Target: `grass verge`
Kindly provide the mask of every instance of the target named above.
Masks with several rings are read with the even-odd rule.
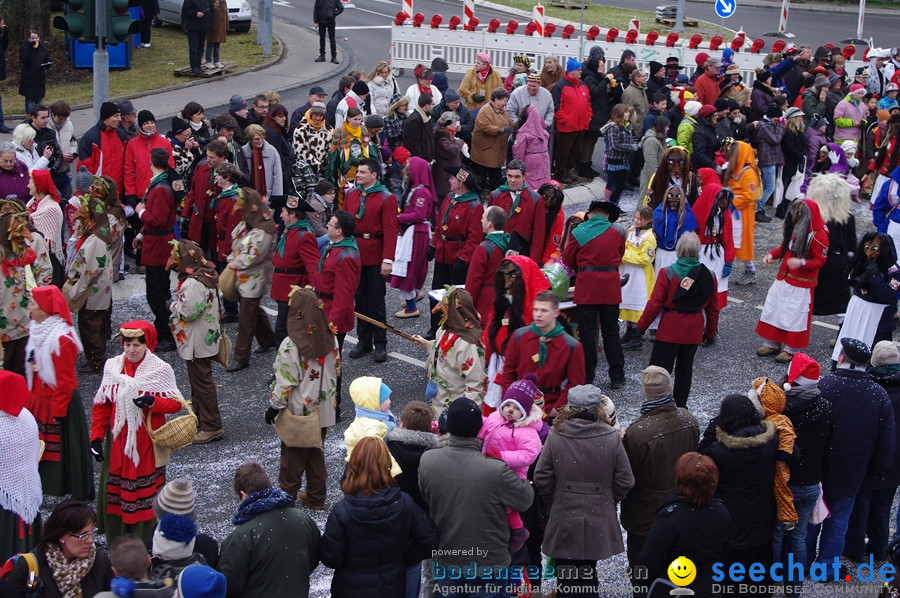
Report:
[[[110,97],[115,98],[147,92],[190,81],[189,77],[174,77],[173,70],[188,64],[187,38],[182,30],[170,25],[152,30],[151,48],[132,48],[131,69],[110,69],[109,86]],[[93,101],[92,69],[75,69],[65,59],[54,56],[54,65],[47,74],[46,95],[44,101],[47,105],[58,99],[65,99],[72,106]],[[226,43],[221,45],[220,56],[221,60],[234,60],[237,64],[236,71],[263,64],[273,58],[262,56],[262,46],[255,45],[257,26],[253,25],[249,32],[241,34],[229,31]],[[18,67],[7,80],[0,83],[4,114],[24,114],[24,98],[18,94]],[[277,55],[280,50],[277,38],[273,43],[273,55]],[[17,61],[11,51],[9,61]]]

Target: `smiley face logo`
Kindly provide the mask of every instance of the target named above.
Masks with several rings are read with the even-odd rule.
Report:
[[[683,587],[692,583],[696,577],[697,570],[693,562],[686,557],[680,556],[671,563],[667,570],[668,577],[672,583],[678,586]]]

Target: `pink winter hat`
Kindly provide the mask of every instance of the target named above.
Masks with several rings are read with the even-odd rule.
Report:
[[[512,383],[504,394],[503,399],[499,406],[498,410],[501,410],[506,404],[511,403],[515,404],[522,414],[522,419],[527,418],[535,402],[541,395],[541,393],[536,384],[538,380],[538,376],[534,373],[528,373],[522,379]]]

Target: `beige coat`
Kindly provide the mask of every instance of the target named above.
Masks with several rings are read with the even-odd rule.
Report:
[[[232,254],[228,258],[235,270],[238,291],[241,297],[252,298],[259,298],[269,293],[273,274],[272,258],[275,246],[275,235],[266,233],[260,229],[252,229],[247,231],[245,223],[241,221],[233,230]]]
[[[67,277],[72,286],[67,288],[68,292],[67,300],[71,304],[77,304],[80,298],[87,292],[87,300],[84,305],[86,309],[95,311],[104,310],[110,307],[112,298],[113,269],[111,247],[95,235],[89,235],[77,252],[67,273]]]
[[[499,128],[514,125],[506,111],[497,112],[488,104],[478,111],[472,136],[471,153],[471,161],[488,168],[498,168],[503,166],[506,162],[508,143],[510,135],[506,133],[500,133]]]
[[[170,328],[175,338],[179,355],[186,360],[213,357],[218,353],[220,332],[220,310],[217,289],[210,289],[194,278],[187,278],[180,286],[171,305]]]
[[[534,476],[534,487],[551,505],[542,548],[543,553],[558,559],[585,560],[600,560],[622,552],[624,547],[615,504],[622,500],[634,484],[634,477],[618,431],[605,423],[574,418],[562,422],[562,431],[551,430],[538,460]]]
[[[321,427],[330,427],[336,424],[335,409],[337,386],[337,370],[341,367],[336,338],[333,351],[325,357],[324,362],[321,366],[316,358],[308,358],[300,355],[297,347],[290,337],[286,337],[278,349],[274,364],[275,382],[269,401],[271,407],[278,409],[288,408],[293,415],[310,415],[318,409]]]
[[[228,24],[228,9],[226,0],[210,0],[210,5],[212,9],[212,24],[210,29],[208,30],[206,39],[207,43],[226,43]]]
[[[499,87],[503,87],[503,80],[501,76],[494,67],[483,83],[473,67],[467,71],[457,91],[468,109],[473,110],[486,104],[489,100],[492,91]],[[479,102],[472,101],[473,94],[480,94],[484,95],[484,99]]]

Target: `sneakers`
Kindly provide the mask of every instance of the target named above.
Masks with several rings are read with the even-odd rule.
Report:
[[[508,549],[511,555],[516,553],[521,550],[531,533],[526,528],[522,527],[520,528],[510,530],[510,539],[508,545]]]
[[[406,309],[402,309],[398,311],[393,315],[398,318],[411,318],[420,316],[420,311],[418,308],[412,311],[407,311]]]
[[[775,361],[783,364],[792,362],[793,354],[785,351],[782,351],[775,357]]]
[[[150,48],[151,46],[151,44],[149,43],[148,43],[141,44],[141,47],[146,48]]]
[[[211,431],[201,431],[196,434],[193,440],[193,444],[203,444],[208,443],[212,441],[219,440],[224,437],[224,431],[221,429]]]
[[[324,54],[320,54],[315,60],[315,62],[322,63],[320,62],[325,62],[326,58]]]
[[[757,356],[764,357],[774,355],[779,353],[779,349],[775,347],[763,346],[758,348],[756,352]]]
[[[223,62],[219,61],[220,62],[215,62],[214,65],[217,68],[224,68],[224,66],[225,66]]]
[[[213,62],[211,61],[207,61],[204,66],[207,70],[211,70],[215,68],[215,66]]]
[[[737,284],[743,286],[755,284],[756,280],[756,272],[754,271],[752,272],[744,270],[746,271],[734,282]]]
[[[758,210],[755,215],[755,221],[761,223],[767,223],[772,221],[772,218],[767,215],[764,210]]]

